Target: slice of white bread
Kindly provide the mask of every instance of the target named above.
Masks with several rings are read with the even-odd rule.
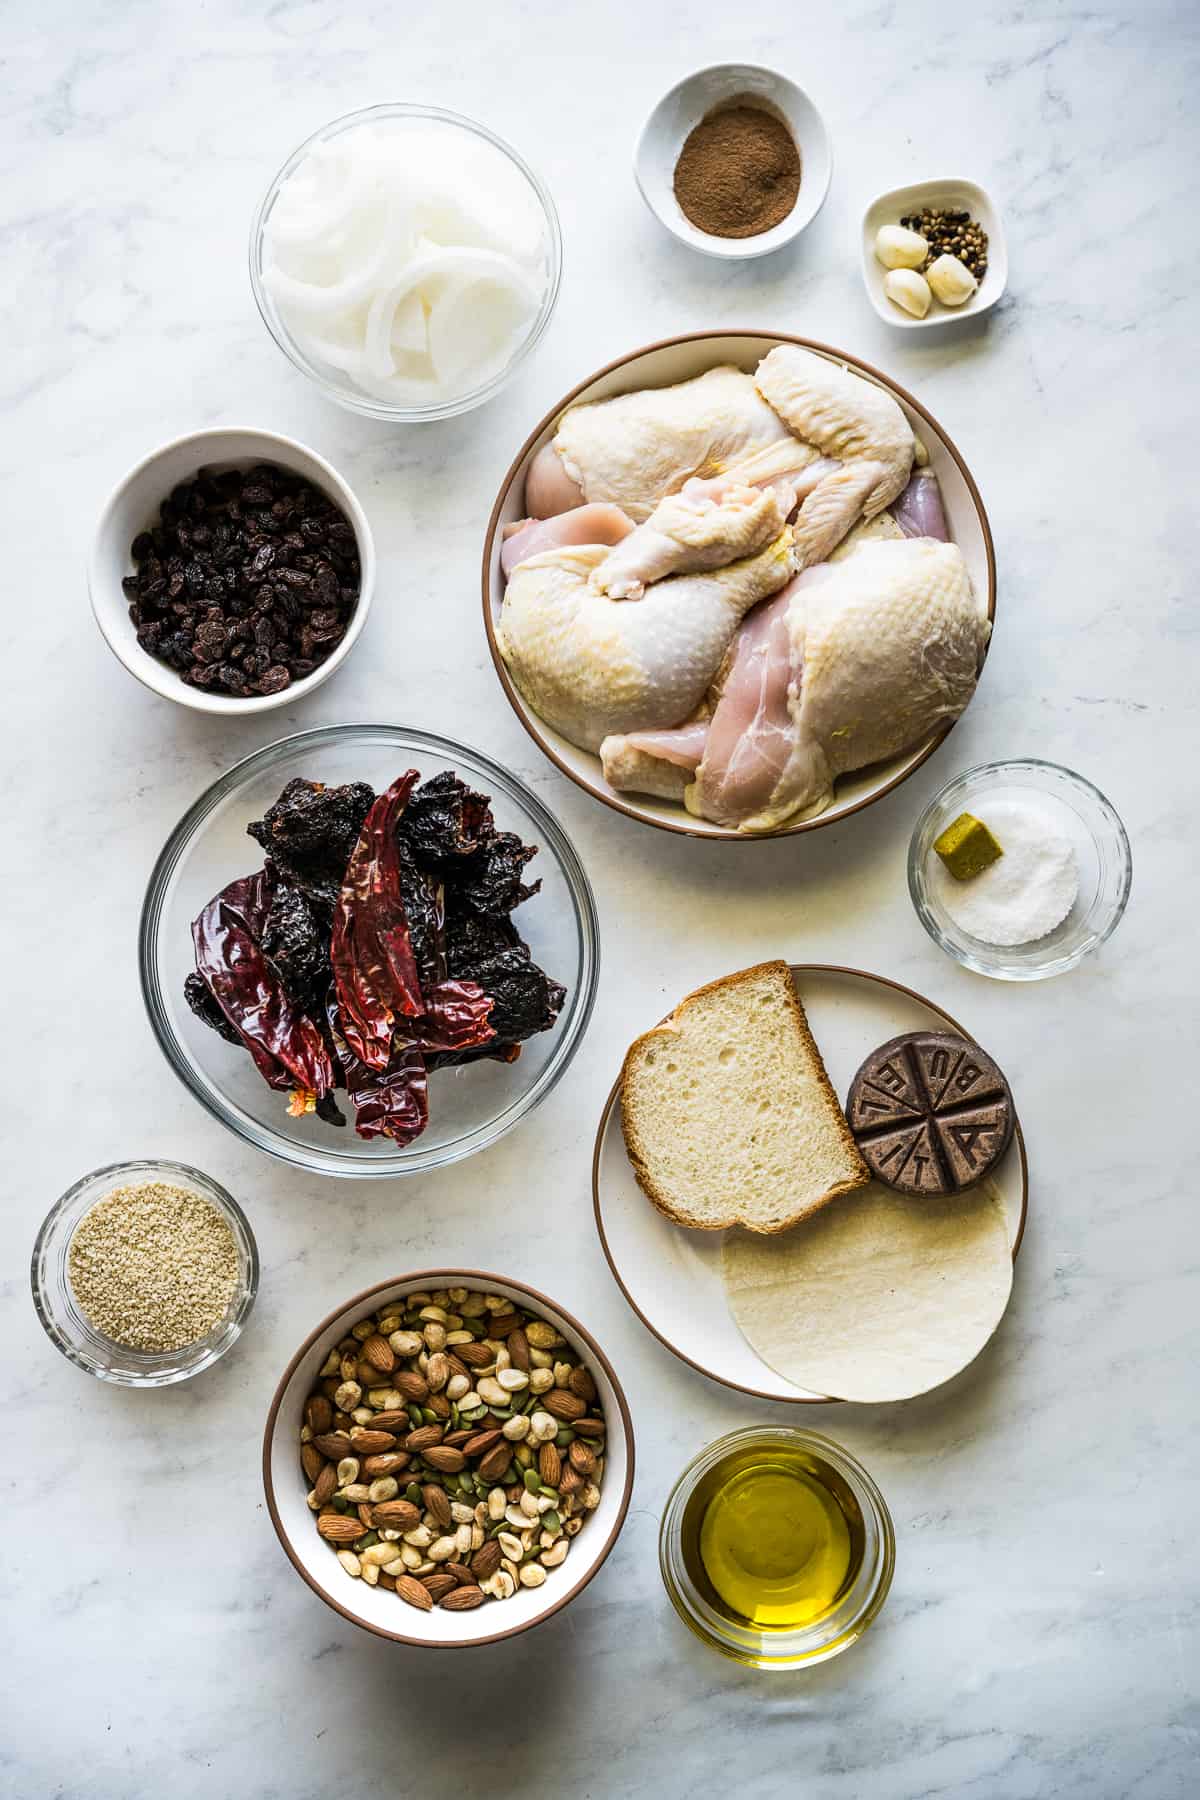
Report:
[[[757,1233],[778,1233],[806,1218],[836,1196],[867,1186],[870,1178],[836,1098],[794,987],[786,961],[760,964],[704,986],[685,998],[666,1021],[636,1040],[625,1057],[621,1079],[622,1124],[627,1151],[638,1182],[654,1206],[677,1224],[706,1231],[738,1225]]]

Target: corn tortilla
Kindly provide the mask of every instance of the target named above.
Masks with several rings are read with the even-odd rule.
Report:
[[[767,1238],[735,1230],[727,1235],[723,1249],[723,1275],[731,1313],[751,1347],[776,1372],[808,1391],[857,1402],[896,1401],[922,1394],[955,1376],[981,1352],[1002,1319],[1012,1287],[1013,1267],[1003,1201],[993,1183],[985,1182],[961,1194],[934,1199],[904,1195],[876,1184],[837,1199],[788,1232]]]

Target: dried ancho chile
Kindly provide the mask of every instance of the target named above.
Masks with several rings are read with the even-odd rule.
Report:
[[[161,504],[157,523],[134,538],[130,554],[137,570],[122,581],[140,647],[178,671],[186,683],[224,695],[247,697],[275,694],[313,672],[330,655],[344,635],[358,600],[361,573],[353,529],[339,508],[311,482],[274,464],[260,464],[248,471],[200,472],[193,480],[176,486]]]
[[[495,827],[489,800],[448,771],[420,785],[417,771],[407,771],[379,796],[363,782],[330,787],[295,778],[247,833],[268,853],[261,871],[232,883],[211,901],[192,926],[197,969],[185,980],[185,998],[194,1015],[230,1043],[246,1047],[269,1086],[288,1093],[291,1113],[314,1112],[330,1124],[344,1124],[333,1093],[346,1091],[358,1135],[411,1143],[427,1126],[429,1115],[428,1072],[485,1057],[512,1063],[526,1037],[554,1027],[567,993],[534,962],[510,915],[541,886],[522,879],[536,848]]]

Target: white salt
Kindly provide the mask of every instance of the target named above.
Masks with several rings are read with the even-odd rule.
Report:
[[[1075,852],[1051,810],[1030,801],[999,800],[975,810],[1002,848],[1002,856],[977,876],[961,882],[951,875],[935,852],[930,852],[930,889],[935,900],[961,929],[979,940],[1003,947],[1035,942],[1051,932],[1068,916],[1078,896],[1079,878]]]

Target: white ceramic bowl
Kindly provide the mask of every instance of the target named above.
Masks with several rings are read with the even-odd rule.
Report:
[[[143,685],[163,697],[200,712],[237,716],[270,711],[305,697],[330,677],[349,656],[364,627],[374,591],[376,566],[373,538],[364,512],[349,486],[320,455],[300,443],[272,432],[245,428],[218,428],[187,434],[168,443],[144,458],[112,491],[102,510],[88,558],[88,585],[95,620],[114,655]],[[186,684],[176,670],[145,651],[138,642],[121,579],[135,571],[129,548],[137,534],[155,524],[160,504],[178,483],[191,479],[201,467],[220,470],[248,468],[259,462],[271,462],[305,477],[337,504],[354,530],[361,568],[360,592],[348,629],[333,653],[310,674],[275,694],[242,698],[209,692]]]
[[[643,128],[636,147],[634,163],[636,183],[648,207],[678,240],[713,257],[739,261],[765,255],[794,240],[813,221],[825,201],[833,170],[829,137],[819,111],[805,92],[786,77],[758,65],[721,64],[697,71],[678,83],[657,104]],[[793,210],[775,227],[754,237],[733,239],[707,234],[688,221],[674,194],[674,168],[687,136],[713,108],[745,95],[784,119],[801,153],[801,183]]]
[[[944,177],[886,191],[871,202],[863,217],[861,232],[861,260],[864,283],[873,308],[886,323],[904,329],[925,329],[984,314],[999,301],[1006,288],[1008,269],[1007,251],[1001,220],[994,204],[984,188],[967,180]],[[988,268],[974,295],[960,307],[946,307],[935,298],[923,320],[907,314],[887,297],[883,286],[887,272],[874,256],[874,240],[881,225],[898,224],[902,218],[926,208],[965,210],[988,233]]]
[[[703,332],[665,340],[621,356],[576,386],[534,427],[505,476],[488,524],[483,557],[483,615],[497,674],[512,707],[534,741],[565,775],[600,801],[630,818],[681,834],[749,844],[831,825],[889,793],[927,760],[953,727],[942,724],[923,742],[893,758],[840,778],[830,807],[816,817],[786,824],[773,834],[747,835],[696,817],[672,800],[616,792],[605,782],[599,756],[572,744],[534,713],[512,681],[496,644],[495,627],[505,591],[500,562],[503,526],[524,516],[524,475],[534,455],[553,436],[559,417],[569,405],[634,390],[678,383],[724,362],[752,370],[770,349],[785,342],[808,348],[877,382],[898,401],[929,453],[930,465],[939,478],[948,526],[966,561],[976,592],[986,597],[989,616],[995,615],[995,562],[991,532],[979,491],[961,454],[930,414],[907,392],[863,360],[814,341],[789,335],[750,330],[738,332]]]
[[[394,1278],[360,1292],[319,1324],[295,1353],[283,1374],[269,1410],[263,1442],[263,1475],[268,1509],[280,1541],[294,1568],[320,1598],[346,1619],[390,1640],[426,1647],[477,1645],[512,1637],[556,1613],[585,1588],[607,1558],[623,1525],[632,1492],[634,1460],[633,1424],[620,1382],[600,1346],[579,1322],[539,1292],[523,1284],[479,1270],[438,1269]],[[389,1592],[348,1576],[317,1532],[298,1453],[303,1407],[327,1354],[358,1320],[407,1292],[464,1286],[506,1296],[548,1320],[585,1360],[595,1379],[607,1427],[605,1467],[600,1503],[572,1543],[567,1560],[537,1589],[522,1588],[507,1601],[490,1601],[471,1612],[417,1611]]]

